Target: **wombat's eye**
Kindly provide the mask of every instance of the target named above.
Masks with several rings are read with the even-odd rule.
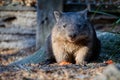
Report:
[[[63,27],[64,28],[68,25],[64,24]]]

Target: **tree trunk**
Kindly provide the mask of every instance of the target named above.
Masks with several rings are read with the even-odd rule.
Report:
[[[45,42],[46,37],[47,37],[51,30],[53,26],[55,19],[54,21],[53,11],[58,10],[58,11],[62,11],[62,2],[64,1],[60,0],[38,0],[37,7],[37,21],[38,25],[36,29],[36,48],[39,49]]]

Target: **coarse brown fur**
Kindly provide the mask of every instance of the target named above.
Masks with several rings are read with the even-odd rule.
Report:
[[[87,18],[87,12],[85,9],[84,11],[76,12],[72,12],[62,13],[55,11],[57,12],[54,12],[56,20],[56,24],[54,26],[50,35],[47,40],[47,51],[48,55],[54,58],[59,63],[63,61],[65,61],[78,64],[83,64],[87,62],[90,62],[97,59],[99,55],[100,51],[100,42],[97,37],[96,34],[96,33],[92,25],[88,19]]]

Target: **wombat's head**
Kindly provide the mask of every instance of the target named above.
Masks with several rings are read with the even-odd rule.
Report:
[[[62,38],[68,40],[70,42],[75,42],[79,40],[87,38],[89,34],[89,29],[86,22],[87,22],[87,12],[89,11],[85,10],[82,10],[84,11],[76,12],[69,12],[63,13],[56,11],[54,13],[56,20],[55,28],[56,26],[57,28],[56,27],[57,31],[57,34],[60,34],[60,36],[64,37]]]

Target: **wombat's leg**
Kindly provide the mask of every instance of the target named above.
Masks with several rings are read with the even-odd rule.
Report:
[[[58,51],[55,51],[54,55],[57,62],[59,63],[64,61],[69,62],[68,58],[69,60],[69,55],[66,53],[62,51],[61,52],[58,48]]]
[[[70,61],[70,57],[68,53],[64,51],[63,46],[59,44],[54,44],[53,49],[53,51],[56,61],[59,63],[63,61],[69,62]]]
[[[89,50],[90,49],[86,46],[81,48],[75,53],[75,58],[76,64],[86,64],[87,62],[86,63],[85,59]]]

